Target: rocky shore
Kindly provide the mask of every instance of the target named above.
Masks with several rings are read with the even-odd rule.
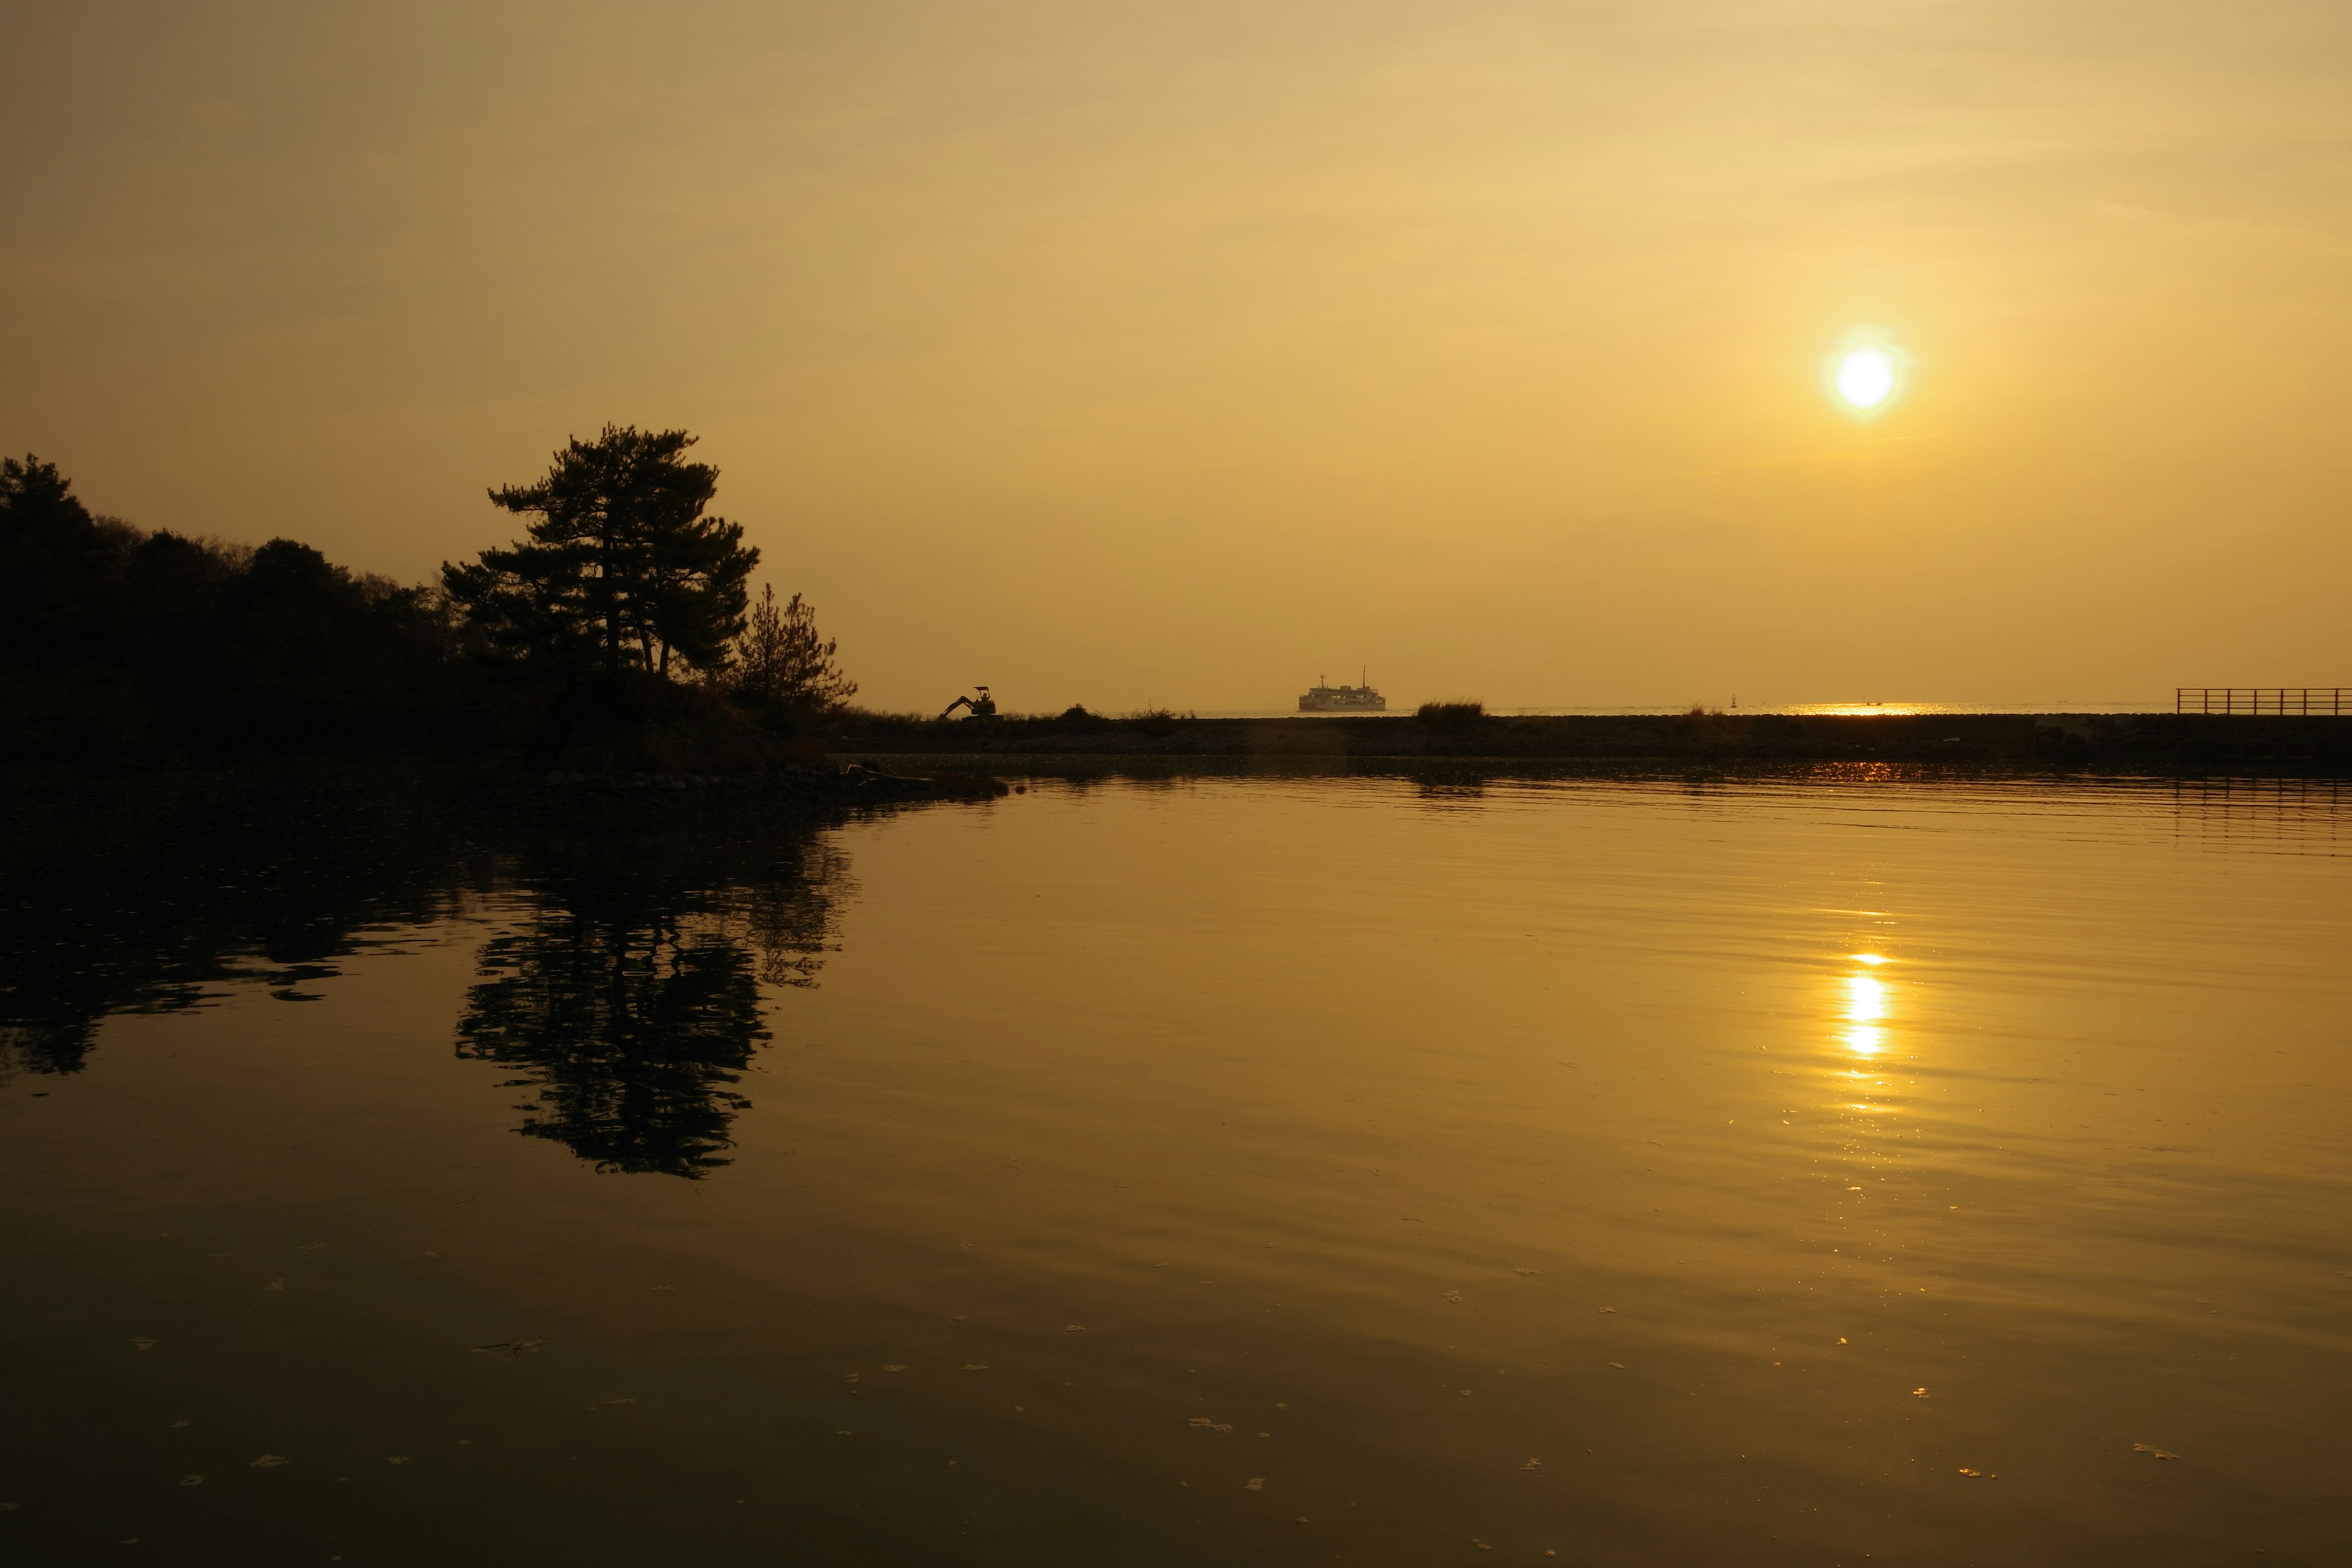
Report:
[[[780,805],[829,807],[931,798],[985,798],[1007,795],[1013,786],[985,774],[909,771],[851,762],[836,765],[777,767],[762,771],[726,773],[593,773],[580,771],[558,771],[530,776],[539,788],[558,798],[657,799],[675,795],[719,793],[757,798]]]

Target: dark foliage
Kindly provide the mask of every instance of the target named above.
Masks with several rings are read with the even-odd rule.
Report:
[[[537,719],[524,739],[523,755],[531,768],[575,770],[596,773],[732,773],[755,771],[787,760],[778,741],[714,687],[681,685],[642,671],[574,676],[543,696]]]
[[[16,755],[133,756],[155,751],[243,753],[448,744],[479,727],[481,693],[452,656],[454,638],[446,611],[430,592],[354,576],[307,546],[281,538],[247,552],[165,532],[150,534],[88,511],[52,463],[0,459],[0,716]]]
[[[837,643],[823,637],[815,625],[814,610],[797,592],[783,605],[777,604],[772,585],[766,587],[737,641],[727,683],[728,693],[740,704],[778,728],[788,730],[839,712],[858,687],[842,672],[836,660]]]
[[[0,459],[0,655],[12,669],[66,669],[103,653],[117,617],[109,587],[118,575],[127,529],[92,516],[55,466],[30,457]]]
[[[533,516],[529,540],[444,571],[445,587],[409,587],[339,568],[308,545],[279,538],[255,549],[139,529],[89,511],[56,466],[31,457],[0,462],[0,758],[151,763],[341,752],[520,752],[534,763],[599,771],[731,772],[779,762],[775,735],[828,713],[854,691],[799,596],[747,620],[747,577],[759,558],[737,525],[705,514],[718,470],[683,460],[691,435],[608,426],[594,442],[572,442],[540,482],[490,492],[497,505]],[[690,686],[671,681],[672,658],[709,678]]]

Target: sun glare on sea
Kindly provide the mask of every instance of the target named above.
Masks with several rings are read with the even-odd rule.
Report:
[[[1877,973],[1888,961],[1884,955],[1872,952],[1849,955],[1863,969],[1841,977],[1844,996],[1843,1016],[1846,1026],[1836,1037],[1848,1052],[1858,1058],[1868,1058],[1880,1055],[1887,1047],[1890,985]]]
[[[1901,396],[1906,374],[1909,358],[1900,348],[1871,333],[1852,334],[1831,353],[1825,366],[1826,389],[1832,402],[1851,416],[1866,419],[1881,415]]]

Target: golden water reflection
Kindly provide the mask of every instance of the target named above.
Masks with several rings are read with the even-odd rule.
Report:
[[[2174,794],[2032,785],[1503,784],[1432,812],[1433,779],[1114,783],[833,825],[518,837],[494,821],[470,861],[438,818],[310,808],[299,836],[156,817],[207,855],[178,869],[142,816],[12,889],[25,1044],[0,1091],[0,1212],[43,1272],[8,1304],[20,1356],[0,1458],[44,1562],[136,1532],[229,1561],[255,1517],[226,1482],[266,1447],[290,1457],[286,1530],[319,1562],[366,1539],[411,1562],[530,1519],[541,1555],[590,1568],[679,1558],[933,1563],[1477,1561],[1736,1562],[1752,1568],[1997,1560],[2024,1539],[2063,1562],[2347,1562],[2340,1451],[2322,1440],[2352,1391],[2336,1318],[2345,1276],[2342,1050],[2352,858],[2239,845],[2184,854]],[[166,1012],[164,984],[204,982],[250,951],[253,974]]]
[[[1866,1058],[1880,1055],[1886,1047],[1888,1032],[1882,1021],[1887,1016],[1890,987],[1872,971],[1888,962],[1882,954],[1873,953],[1853,954],[1853,962],[1870,967],[1844,977],[1844,1016],[1849,1026],[1838,1037],[1840,1043],[1852,1054]]]

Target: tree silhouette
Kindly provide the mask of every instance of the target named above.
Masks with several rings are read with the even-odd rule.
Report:
[[[278,538],[256,549],[146,531],[88,510],[55,466],[29,456],[0,464],[0,754],[133,756],[172,750],[205,754],[450,743],[467,729],[479,674],[453,658],[455,640],[439,595],[338,568],[310,547]]]
[[[443,566],[443,585],[497,656],[560,670],[616,674],[637,668],[668,675],[672,656],[697,668],[714,669],[727,663],[730,642],[743,627],[748,579],[760,553],[743,543],[741,526],[703,513],[717,489],[718,469],[683,458],[697,438],[683,431],[646,432],[608,425],[593,443],[572,439],[536,484],[493,489],[489,499],[509,511],[533,516],[526,542],[484,552],[473,564]]]
[[[820,637],[812,609],[798,593],[779,607],[771,586],[763,586],[763,593],[736,646],[730,686],[732,694],[753,708],[796,717],[816,717],[837,710],[858,688],[835,664],[836,642]]]
[[[50,670],[104,655],[118,621],[112,599],[123,550],[136,533],[116,521],[95,517],[71,491],[71,483],[57,468],[28,454],[24,459],[0,458],[0,665]]]

